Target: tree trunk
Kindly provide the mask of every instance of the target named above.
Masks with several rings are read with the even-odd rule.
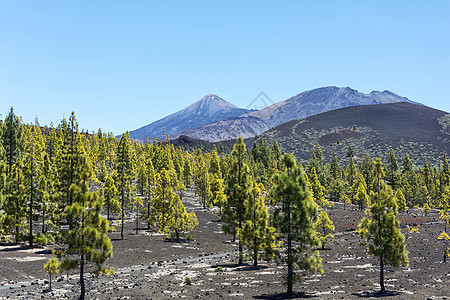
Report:
[[[241,237],[239,235],[239,251],[238,256],[239,254],[239,259],[238,264],[243,264],[243,249],[241,241]],[[242,229],[242,223],[240,219],[239,222],[239,229]]]
[[[121,238],[123,241],[124,237],[123,235],[124,231],[124,200],[122,195],[121,209],[122,207],[121,212]]]
[[[30,170],[31,168],[30,177],[30,205],[29,210],[30,208],[29,217],[29,244],[32,249],[33,246],[33,235],[32,231],[33,221],[33,197],[34,193],[33,188],[34,190],[33,173],[33,152],[31,153]]]
[[[288,220],[287,221],[288,231],[287,240],[288,246],[287,244],[288,250],[288,265],[287,286],[287,292],[289,295],[292,294],[293,290],[293,268],[292,251],[292,247],[291,226],[291,222],[290,224],[291,218],[291,214],[290,205],[288,202],[287,212],[288,210],[287,216]]]
[[[45,234],[45,209],[42,209],[42,234]]]
[[[446,258],[448,255],[448,243],[447,239],[444,239],[444,257],[443,262],[446,263]],[[447,230],[447,226],[446,228],[447,223],[445,219],[444,221],[444,231],[446,234]]]
[[[150,227],[150,212],[151,206],[150,195],[148,195],[147,198],[147,228],[149,231]],[[150,187],[149,188],[150,190]]]
[[[287,285],[287,292],[288,294],[292,294],[293,290],[293,270],[292,255],[291,242],[292,241],[288,240],[288,266]]]
[[[136,235],[138,235],[139,227],[139,210],[137,210],[136,221]]]
[[[84,254],[81,255],[80,273],[80,285],[81,291],[80,295],[79,300],[84,300],[85,296],[85,291],[84,274]]]
[[[384,280],[384,262],[382,257],[380,257],[380,291],[381,293],[385,293],[386,289],[385,291]]]
[[[258,238],[254,237],[254,241],[253,258],[253,265],[256,267],[258,264],[258,258],[257,253],[258,255],[257,239]]]

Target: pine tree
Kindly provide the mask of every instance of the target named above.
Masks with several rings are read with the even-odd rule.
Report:
[[[316,143],[316,144],[312,151],[312,155],[310,160],[309,160],[306,168],[307,172],[307,174],[311,174],[311,169],[314,168],[317,174],[319,181],[324,184],[330,182],[329,177],[330,175],[327,169],[323,154],[322,149],[319,143]]]
[[[348,166],[346,170],[346,174],[347,180],[350,186],[352,186],[353,185],[355,180],[356,180],[357,174],[357,169],[354,163],[353,157],[350,157]]]
[[[181,235],[186,237],[186,233],[187,233],[195,229],[198,225],[198,221],[194,211],[189,213],[186,210],[186,209],[178,195],[174,194],[172,200],[170,204],[170,213],[169,218],[167,223],[163,229],[164,235],[169,238],[174,238],[179,243]]]
[[[425,163],[422,172],[422,178],[424,185],[425,185],[430,196],[434,194],[435,187],[433,183],[433,175],[428,164],[428,161],[425,157]],[[434,203],[437,204],[439,203]]]
[[[151,220],[151,212],[152,200],[154,196],[155,176],[155,171],[153,167],[152,160],[148,157],[145,162],[146,175],[147,181],[145,193],[146,195],[146,211],[147,229],[150,229]]]
[[[132,204],[133,211],[134,209],[136,213],[135,221],[136,223],[136,229],[135,227],[136,232],[136,236],[139,232],[139,224],[140,212],[144,204],[143,205],[143,201],[141,197],[134,197]]]
[[[13,165],[7,178],[6,191],[6,195],[2,210],[5,212],[3,223],[7,231],[13,234],[14,236],[15,243],[18,243],[21,235],[22,228],[26,219],[26,201],[27,195],[25,194],[23,168],[23,163],[20,156]]]
[[[27,210],[29,228],[28,229],[28,238],[30,247],[33,247],[33,221],[38,218],[37,212],[40,211],[43,204],[39,192],[39,181],[44,163],[44,157],[43,157],[45,145],[41,130],[39,126],[29,126],[26,136],[27,136],[27,140],[25,144],[25,148],[23,153],[24,159],[24,182],[25,192],[28,197]]]
[[[311,176],[309,177],[310,185],[311,183],[311,188],[312,196],[315,202],[321,207],[325,207],[328,203],[325,198],[324,195],[325,188],[322,186],[318,178],[314,166],[311,171]]]
[[[331,182],[329,187],[328,190],[330,196],[330,200],[336,202],[341,202],[342,199],[346,192],[347,188],[346,183],[344,180],[340,179],[336,179]]]
[[[444,241],[444,250],[443,252],[444,256],[443,260],[445,264],[446,261],[446,257],[450,256],[450,249],[449,244],[448,244],[450,240],[449,236],[447,232],[448,227],[450,227],[450,210],[449,212],[450,206],[450,185],[448,186],[447,186],[443,194],[442,195],[439,207],[440,209],[439,214],[439,218],[443,221],[444,225],[443,231],[439,237],[439,239],[445,240]]]
[[[336,154],[336,153],[333,152],[332,160],[330,166],[330,170],[331,180],[335,180],[343,178],[342,177],[342,169],[339,164],[338,161]]]
[[[202,157],[198,163],[196,175],[194,180],[196,193],[200,199],[199,199],[204,209],[207,207],[211,207],[212,203],[211,202],[212,197],[210,187],[210,175],[206,164]]]
[[[55,128],[54,127],[52,122],[50,127],[45,127],[44,130],[46,132],[45,137],[46,135],[46,151],[49,157],[49,161],[53,164],[54,161],[58,152],[59,152],[60,148],[62,145],[62,143],[60,139],[59,132],[60,131]]]
[[[387,174],[387,183],[395,190],[398,188],[400,179],[399,168],[395,155],[392,148],[391,147],[388,157]]]
[[[226,204],[226,197],[224,193],[224,180],[216,177],[215,175],[211,183],[211,191],[214,205],[218,207],[219,209],[219,215],[223,214],[222,213],[222,210]]]
[[[407,205],[406,200],[401,190],[402,189],[397,189],[396,193],[395,194],[395,198],[397,199],[398,203],[399,211],[402,212],[408,211],[408,209],[409,209]]]
[[[431,210],[431,208],[428,202],[428,201],[424,203],[426,204],[424,204],[422,209],[424,216],[428,216],[428,215]]]
[[[227,202],[223,212],[222,219],[224,222],[223,228],[224,232],[235,235],[242,227],[245,221],[245,213],[246,211],[245,204],[250,196],[252,183],[250,171],[248,165],[244,162],[245,158],[246,148],[242,137],[239,137],[233,148],[231,155],[233,159],[227,176],[225,193],[227,197]],[[241,240],[239,238],[239,264],[243,264],[243,250]]]
[[[357,193],[358,193],[359,186],[361,185],[364,187],[366,194],[367,192],[367,185],[361,172],[358,170],[356,174],[355,179],[352,186],[351,185],[348,192],[349,198],[350,198],[352,203],[358,203]],[[361,209],[362,209],[362,207],[358,207]]]
[[[440,194],[444,193],[445,189],[449,184],[450,186],[450,171],[449,164],[445,153],[440,157],[441,159],[439,177],[439,184]]]
[[[192,177],[191,164],[189,159],[186,159],[184,164],[183,167],[183,181],[184,185],[186,188],[190,188],[192,184]]]
[[[159,228],[159,232],[163,232],[164,228],[170,223],[171,206],[174,200],[177,195],[173,191],[171,179],[167,170],[163,169],[161,173],[157,173],[155,177],[155,188],[154,193],[153,204],[151,207],[151,218],[154,224],[157,224]]]
[[[209,167],[209,173],[216,176],[218,178],[222,178],[222,173],[220,167],[220,160],[216,149],[215,147],[215,145],[211,154],[210,162]]]
[[[398,209],[397,202],[391,188],[384,183],[382,178],[384,176],[380,159],[375,162],[374,175],[374,182],[377,182],[372,201],[372,206],[366,212],[366,217],[364,217],[358,227],[358,233],[365,241],[369,254],[379,258],[380,266],[380,293],[385,293],[384,276],[384,265],[390,265],[395,267],[408,265],[408,253],[405,248],[405,238],[400,229],[400,224],[397,219]]]
[[[414,170],[413,165],[407,154],[403,157],[402,164],[401,181],[402,191],[407,201],[408,205],[413,205],[420,204],[416,200],[418,192],[418,188],[420,183]]]
[[[364,207],[368,207],[370,204],[370,199],[367,193],[365,186],[361,183],[359,183],[356,195],[357,205],[358,203],[358,207],[361,211]]]
[[[73,201],[71,205],[67,206],[64,212],[68,219],[72,220],[73,226],[71,230],[63,233],[62,241],[67,247],[63,249],[54,251],[54,253],[61,263],[61,268],[67,270],[73,269],[79,267],[80,285],[80,295],[79,299],[84,299],[85,293],[84,273],[88,263],[92,263],[93,272],[98,275],[109,271],[103,267],[103,263],[112,256],[112,244],[110,239],[107,235],[109,227],[108,221],[101,216],[101,212],[103,204],[103,199],[98,197],[98,193],[90,192],[88,183],[92,175],[92,172],[84,156],[80,162],[82,166],[80,177],[80,185],[71,185],[70,190]]]
[[[5,231],[4,220],[6,217],[4,209],[4,194],[5,194],[7,170],[8,169],[5,158],[5,152],[3,148],[1,141],[0,143],[0,241],[4,241],[5,237]],[[2,130],[1,127],[3,126],[1,122],[0,123],[0,130]]]
[[[275,248],[275,241],[276,239],[275,228],[268,226],[268,209],[263,198],[262,191],[264,188],[262,184],[257,185],[254,181],[250,196],[247,200],[246,207],[247,208],[245,217],[246,221],[241,229],[238,233],[252,258],[254,266],[257,266],[259,255],[261,251],[264,251],[264,258],[269,259],[273,256],[273,251]]]
[[[321,250],[325,249],[326,244],[329,242],[333,241],[334,237],[332,233],[335,229],[333,223],[329,217],[326,211],[322,210],[320,210],[319,216],[317,221],[315,225],[318,230],[319,236],[321,243]]]
[[[145,191],[148,189],[148,180],[147,176],[148,176],[145,163],[141,160],[137,168],[137,180],[136,182],[137,192],[139,195],[144,196]]]
[[[52,288],[52,274],[55,273],[59,273],[60,262],[55,258],[53,256],[44,266],[45,271],[49,274],[49,289],[51,292]]]
[[[270,149],[271,152],[274,158],[274,160],[276,163],[276,168],[277,170],[281,170],[281,164],[280,166],[281,161],[281,157],[282,155],[281,150],[276,140],[275,140]]]
[[[56,189],[57,181],[56,166],[52,164],[48,154],[44,152],[43,157],[43,163],[41,167],[41,173],[39,178],[38,187],[38,191],[39,197],[41,201],[40,209],[41,219],[41,234],[47,234],[48,227],[56,225],[57,224],[52,224],[51,220],[54,219],[52,215],[56,210],[57,201],[58,197],[57,196]]]
[[[72,195],[69,190],[72,185],[80,185],[81,179],[81,163],[85,151],[81,142],[81,137],[74,112],[72,112],[69,120],[63,119],[60,124],[59,128],[62,134],[62,146],[56,155],[55,159],[57,179],[56,180],[56,190],[57,196],[55,204],[56,205],[55,210],[53,215],[55,224],[61,226],[63,221],[62,218],[65,207],[72,205],[73,200]],[[67,215],[68,219],[66,221],[69,226],[69,230],[71,230],[73,225],[71,219],[71,215]]]
[[[121,239],[125,238],[124,237],[124,233],[125,213],[126,207],[129,203],[133,197],[133,190],[131,185],[134,178],[134,157],[135,153],[131,143],[128,131],[121,136],[118,147],[117,153],[116,164],[116,168],[118,179],[117,183],[121,205]]]
[[[364,178],[364,182],[368,185],[367,188],[369,191],[367,192],[370,192],[370,185],[373,181],[373,172],[374,164],[372,159],[369,155],[365,154],[363,158],[359,165],[359,169]]]
[[[106,178],[104,185],[103,183],[104,199],[107,212],[107,220],[109,221],[111,220],[110,213],[113,212],[118,212],[120,208],[120,203],[117,198],[118,192],[113,178],[111,175],[107,175]]]
[[[317,220],[317,205],[313,202],[309,193],[307,181],[303,173],[302,168],[297,166],[294,159],[291,155],[284,155],[282,161],[286,167],[286,171],[280,174],[274,174],[274,181],[275,183],[271,191],[271,196],[276,204],[273,219],[273,225],[277,230],[280,238],[283,242],[284,248],[282,249],[281,262],[286,263],[288,270],[286,279],[287,287],[287,293],[292,295],[293,287],[293,283],[298,279],[300,275],[295,273],[294,267],[307,272],[322,272],[321,265],[321,259],[317,251],[312,250],[319,245],[319,240],[315,228],[315,224]]]
[[[1,136],[2,143],[6,154],[6,162],[9,167],[8,172],[12,172],[12,167],[15,163],[17,158],[21,152],[23,148],[24,143],[23,138],[23,126],[20,118],[15,115],[13,107],[11,107],[9,113],[6,117],[4,123],[2,127]]]

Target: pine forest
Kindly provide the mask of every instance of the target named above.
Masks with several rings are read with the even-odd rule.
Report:
[[[449,284],[450,235],[450,169],[446,153],[428,160],[416,166],[407,155],[396,157],[393,149],[385,149],[386,161],[361,153],[348,152],[346,156],[326,159],[319,144],[313,147],[310,160],[300,161],[290,153],[284,153],[277,143],[270,144],[259,138],[250,147],[239,137],[229,149],[220,144],[208,148],[175,146],[170,139],[134,141],[127,132],[118,137],[100,130],[93,132],[81,130],[74,113],[56,125],[25,124],[12,108],[0,125],[0,243],[3,251],[29,251],[46,259],[29,262],[40,266],[24,286],[42,285],[46,292],[42,297],[80,299],[122,297],[131,288],[146,291],[131,298],[161,298],[178,297],[216,299],[223,297],[266,299],[314,295],[333,298],[346,295],[375,296],[369,290],[388,295],[402,292],[406,299],[411,285]],[[412,277],[426,263],[429,269]],[[24,292],[23,298],[37,296]]]

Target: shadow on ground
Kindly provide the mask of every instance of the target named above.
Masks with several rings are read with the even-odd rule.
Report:
[[[317,296],[313,295],[307,294],[303,292],[294,292],[290,294],[285,293],[267,294],[256,296],[252,297],[255,299],[275,299],[279,300],[284,299],[296,299],[313,298]]]
[[[397,296],[401,294],[401,292],[393,291],[387,291],[383,293],[379,291],[364,291],[357,293],[353,293],[352,295],[363,298],[370,298],[372,297],[377,298],[381,298],[393,296]]]

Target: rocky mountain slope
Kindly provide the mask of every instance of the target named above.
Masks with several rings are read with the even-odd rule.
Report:
[[[357,160],[367,153],[373,158],[378,157],[385,159],[391,147],[399,159],[407,153],[416,164],[423,164],[426,157],[432,164],[442,153],[450,154],[450,114],[446,112],[413,103],[401,102],[388,104],[356,106],[331,111],[301,119],[291,121],[275,127],[256,138],[252,138],[246,141],[250,147],[256,139],[265,138],[269,144],[276,140],[285,152],[292,153],[301,161],[311,158],[311,151],[317,142],[321,145],[325,156],[330,158],[333,152],[344,162],[348,161],[347,152],[350,146],[353,150]]]
[[[264,132],[273,127],[295,119],[303,118],[325,112],[342,108],[361,105],[382,104],[386,103],[405,102],[415,103],[407,98],[400,96],[388,91],[373,91],[368,94],[361,93],[348,87],[342,88],[331,86],[303,92],[286,100],[274,104],[261,110],[248,113],[232,119],[224,120],[201,127],[193,129],[186,130],[176,134],[174,136],[185,135],[197,139],[207,140],[213,142],[234,139],[240,136],[247,138],[255,136]]]
[[[236,117],[252,111],[250,110],[239,108],[234,105],[229,103],[216,95],[209,94],[186,108],[159,120],[135,130],[129,132],[132,139],[142,140],[162,137],[163,129],[170,135],[190,129],[201,127],[208,124]]]

